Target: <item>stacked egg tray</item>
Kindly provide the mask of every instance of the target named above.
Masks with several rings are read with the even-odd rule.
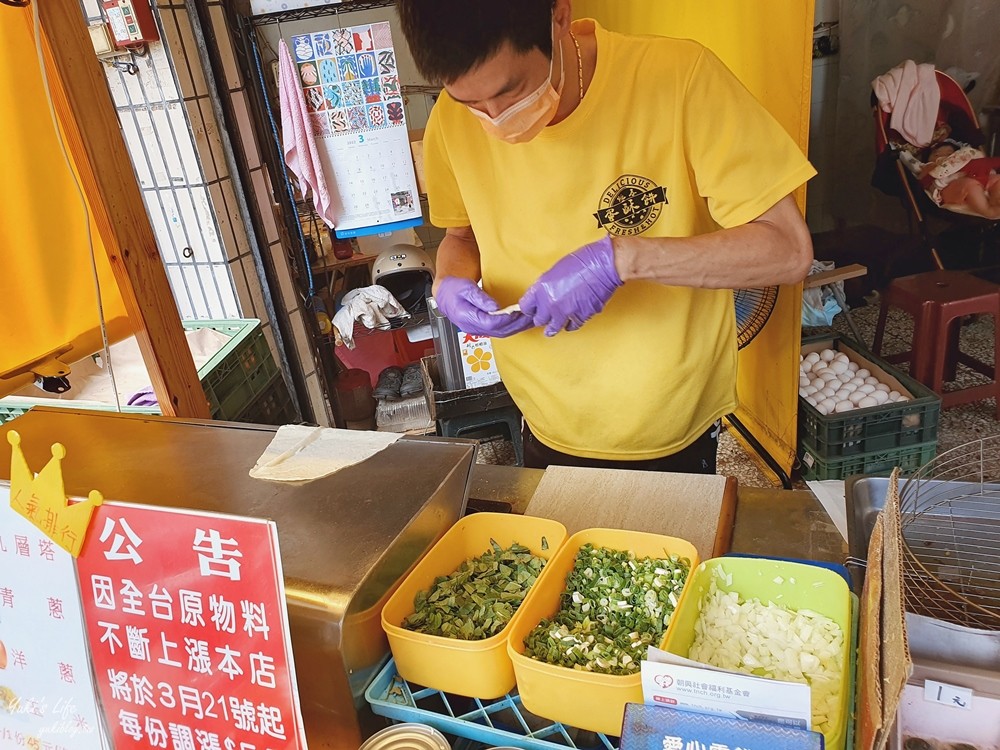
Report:
[[[802,477],[808,480],[842,479],[855,474],[879,475],[890,473],[897,465],[906,473],[914,471],[935,456],[941,400],[934,392],[855,343],[839,337],[818,337],[804,340],[801,348],[798,432]],[[817,379],[825,380],[823,389],[816,390]]]

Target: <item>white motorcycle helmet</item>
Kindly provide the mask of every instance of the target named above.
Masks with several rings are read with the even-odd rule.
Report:
[[[386,288],[407,312],[414,314],[426,311],[426,299],[430,294],[435,272],[433,260],[422,248],[407,244],[396,244],[379,254],[373,265],[373,282]]]

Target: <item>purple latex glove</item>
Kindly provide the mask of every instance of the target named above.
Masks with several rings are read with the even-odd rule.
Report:
[[[507,337],[534,327],[531,318],[518,312],[498,315],[489,314],[500,309],[498,303],[474,282],[468,279],[459,277],[446,277],[440,283],[435,298],[442,313],[461,330],[469,334],[499,338]]]
[[[601,311],[613,294],[623,283],[615,267],[614,253],[610,236],[583,247],[560,260],[540,277],[522,296],[519,303],[523,314],[532,318],[534,326],[545,326],[545,336],[553,336],[561,330],[576,331],[591,317]]]

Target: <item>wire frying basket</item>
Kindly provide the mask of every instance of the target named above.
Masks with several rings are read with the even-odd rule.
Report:
[[[900,506],[903,543],[903,574],[907,610],[970,628],[1000,631],[1000,436],[992,436],[959,446],[940,455],[912,475],[900,489]]]

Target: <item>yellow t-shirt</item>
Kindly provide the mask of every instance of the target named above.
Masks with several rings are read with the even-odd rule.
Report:
[[[560,258],[605,234],[684,237],[740,225],[755,219],[816,173],[791,138],[712,53],[694,41],[613,34],[588,19],[574,23],[575,34],[597,34],[597,68],[586,96],[574,112],[527,143],[512,145],[488,136],[468,109],[443,93],[432,110],[423,140],[431,219],[438,227],[472,226],[479,244],[484,288],[503,306],[515,303],[528,287]],[[618,289],[604,309],[578,330],[546,338],[540,328],[492,342],[504,383],[538,439],[554,449],[577,456],[618,460],[642,460],[673,454],[690,444],[718,418],[736,409],[736,325],[732,291],[669,286],[637,280]],[[565,86],[577,85],[575,65],[567,65]]]

